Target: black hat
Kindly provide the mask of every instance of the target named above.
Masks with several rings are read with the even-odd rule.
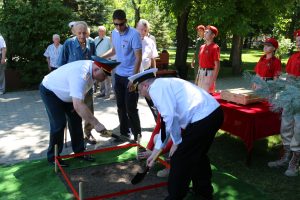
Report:
[[[113,61],[103,58],[97,56],[93,56],[91,57],[94,62],[98,67],[102,68],[102,69],[107,75],[111,76],[111,72],[116,66],[120,64],[120,62]]]

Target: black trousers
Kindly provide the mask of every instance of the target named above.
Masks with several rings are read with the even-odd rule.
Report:
[[[122,135],[127,135],[129,132],[129,127],[130,127],[134,136],[137,137],[138,134],[141,134],[141,129],[137,106],[139,96],[137,92],[136,91],[130,92],[129,91],[127,87],[129,82],[128,77],[123,77],[116,74],[115,75],[115,92],[117,104],[119,121],[120,121],[120,131]]]
[[[171,167],[168,182],[168,188],[169,196],[165,199],[172,200],[180,200],[185,197],[189,189],[189,185],[191,181],[193,185],[192,189],[195,194],[203,197],[208,200],[213,199],[213,188],[211,184],[212,170],[211,172],[210,161],[207,155],[209,149],[214,139],[216,133],[223,123],[223,110],[219,107],[208,116],[203,119],[188,125],[182,134],[182,143],[179,144],[177,149],[171,158]]]

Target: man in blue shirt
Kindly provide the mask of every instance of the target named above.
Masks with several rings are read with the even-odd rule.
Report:
[[[113,14],[113,21],[115,28],[112,33],[112,48],[101,57],[108,58],[116,54],[116,58],[118,62],[122,62],[117,66],[115,73],[115,90],[118,110],[118,114],[120,123],[120,132],[122,136],[129,137],[129,129],[130,127],[136,141],[137,140],[137,136],[141,134],[141,129],[137,106],[138,98],[138,93],[133,89],[133,85],[128,81],[128,77],[138,73],[140,68],[142,57],[142,44],[141,40],[140,35],[135,29],[128,26],[125,12],[122,10],[115,10]]]

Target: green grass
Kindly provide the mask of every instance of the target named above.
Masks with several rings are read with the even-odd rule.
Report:
[[[246,149],[243,143],[240,139],[224,133],[219,133],[217,136],[209,153],[212,163],[218,168],[220,168],[237,178],[255,186],[258,189],[266,193],[268,198],[274,200],[296,200],[300,199],[300,177],[287,177],[283,174],[286,168],[276,169],[270,169],[267,165],[268,161],[279,159],[277,158],[282,147],[278,145],[281,141],[279,136],[271,136],[255,142],[253,152],[251,167],[246,166],[245,162],[246,158]]]
[[[8,166],[0,166],[0,200],[27,200],[31,199],[44,200],[63,200],[72,199],[72,195],[68,191],[62,181],[54,171],[52,166],[51,168],[45,159],[41,160],[35,161],[28,161]],[[230,200],[250,200],[254,199],[259,200],[266,200],[270,199],[267,192],[260,188],[250,182],[246,182],[234,172],[233,174],[223,170],[222,163],[218,161],[215,157],[223,157],[224,161],[229,159],[222,155],[233,149],[223,148],[223,146],[227,147],[227,145],[215,145],[218,149],[213,148],[212,152],[213,154],[220,153],[220,155],[211,155],[213,162],[215,162],[213,168],[213,182],[215,199]],[[135,158],[136,148],[131,148],[96,154],[94,155],[97,161],[96,165],[105,164],[116,162],[121,162],[126,160]],[[91,164],[84,162],[72,159],[68,160],[71,166],[82,167],[86,167]],[[190,193],[185,200],[193,200],[195,199]],[[159,169],[162,167],[157,165],[153,170]],[[67,169],[65,170],[73,170],[71,168]],[[232,169],[225,166],[225,168]],[[241,145],[237,145],[238,148]]]

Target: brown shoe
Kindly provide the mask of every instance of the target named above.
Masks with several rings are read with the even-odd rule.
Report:
[[[85,141],[86,142],[92,145],[94,145],[98,142],[96,140],[90,132],[88,135],[87,133],[84,139]]]

